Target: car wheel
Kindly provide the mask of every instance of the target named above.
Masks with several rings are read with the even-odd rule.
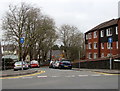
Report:
[[[16,69],[14,69],[14,71],[19,71]]]
[[[59,69],[62,69],[60,65]]]

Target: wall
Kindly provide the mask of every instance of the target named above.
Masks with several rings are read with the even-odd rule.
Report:
[[[80,62],[80,68],[94,69],[110,69],[110,61],[108,60],[103,60],[99,61],[92,61]],[[116,62],[112,60],[112,69],[120,69],[120,62]],[[79,68],[79,63],[73,63],[73,67],[78,68]]]

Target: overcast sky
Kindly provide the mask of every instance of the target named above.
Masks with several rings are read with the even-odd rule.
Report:
[[[0,0],[0,19],[4,16],[6,11],[8,10],[8,6],[11,4],[16,5],[20,4],[22,2],[27,2],[25,3],[30,4],[34,5],[34,6],[42,9],[42,12],[48,15],[54,19],[58,27],[63,24],[66,24],[73,25],[79,28],[79,30],[85,33],[87,31],[99,24],[106,21],[111,19],[119,17],[118,16],[118,1],[120,0]],[[2,21],[0,20],[0,25]],[[0,33],[2,34],[1,31]]]

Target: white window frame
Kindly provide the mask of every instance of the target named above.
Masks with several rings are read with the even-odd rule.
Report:
[[[92,39],[92,33],[89,33],[88,36],[89,39]]]
[[[101,43],[101,49],[104,49],[104,43]]]
[[[88,53],[88,58],[91,59],[92,59],[91,54],[92,56],[92,53]]]
[[[92,43],[88,43],[88,49],[92,49]]]
[[[116,28],[116,35],[118,35],[118,26],[116,26],[115,30]]]
[[[107,36],[112,36],[112,32],[111,28],[110,28],[106,29],[107,34],[106,32]]]
[[[97,38],[97,31],[94,31],[94,38]]]
[[[98,58],[97,57],[97,53],[94,53],[94,59]]]
[[[101,58],[104,58],[104,53],[101,53]]]
[[[109,53],[108,52],[107,57],[110,57],[111,54]]]
[[[110,49],[110,44],[111,46],[111,50],[112,48],[112,43],[107,43],[107,49]]]
[[[97,42],[94,42],[94,49],[97,49]]]
[[[118,41],[116,41],[116,49],[118,49]]]
[[[88,40],[88,34],[86,34],[86,40]]]
[[[101,37],[104,37],[104,30],[101,30]]]

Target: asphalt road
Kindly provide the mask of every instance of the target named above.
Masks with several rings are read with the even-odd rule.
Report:
[[[84,71],[68,70],[63,70],[47,68],[37,68],[32,70],[40,70],[45,71],[45,72],[33,75],[24,76],[11,78],[3,79],[2,80],[2,89],[118,89],[118,75],[106,74],[90,72],[91,71]]]

